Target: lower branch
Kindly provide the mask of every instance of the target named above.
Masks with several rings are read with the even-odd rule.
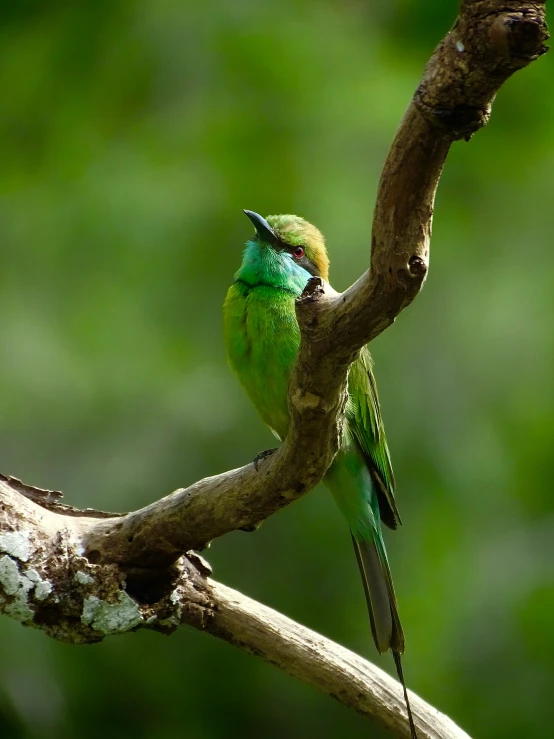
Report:
[[[273,664],[289,674],[315,687],[366,717],[376,721],[400,737],[410,737],[404,700],[400,684],[386,673],[351,651],[263,605],[221,584],[210,581],[214,606],[214,617],[208,631]],[[410,700],[418,735],[427,739],[469,739],[468,735],[446,716],[409,691]]]
[[[211,579],[211,568],[199,555],[189,552],[167,568],[122,567],[114,563],[93,563],[85,557],[79,532],[72,527],[78,518],[46,510],[25,494],[25,486],[0,481],[0,611],[27,626],[38,628],[59,640],[75,644],[99,642],[105,637],[145,628],[169,634],[183,623],[212,634],[270,663],[393,731],[399,737],[410,737],[401,685],[384,672],[350,651],[261,604]],[[452,721],[412,693],[410,699],[420,739],[469,739]]]

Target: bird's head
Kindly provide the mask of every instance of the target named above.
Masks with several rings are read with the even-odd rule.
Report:
[[[292,289],[300,294],[304,288],[308,279],[313,276],[319,276],[328,281],[329,263],[323,235],[317,228],[299,216],[293,215],[276,215],[265,218],[252,211],[244,211],[255,227],[255,236],[247,243],[241,268],[236,277],[252,284],[262,283]]]

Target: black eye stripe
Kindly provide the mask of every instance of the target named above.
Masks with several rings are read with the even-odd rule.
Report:
[[[303,257],[297,260],[297,263],[301,265],[304,269],[314,276],[320,276],[320,273],[317,267],[304,255]]]
[[[305,253],[301,258],[295,258],[295,262],[301,266],[313,276],[321,276],[319,270],[315,264],[309,260]],[[289,253],[294,256],[294,251],[300,246],[304,249],[306,247],[302,244],[292,245],[279,238],[277,245],[278,246]]]

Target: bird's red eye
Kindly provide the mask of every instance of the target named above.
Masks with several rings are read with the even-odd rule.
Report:
[[[304,256],[305,252],[305,251],[304,247],[300,246],[299,246],[294,249],[293,254],[295,258],[300,259]]]

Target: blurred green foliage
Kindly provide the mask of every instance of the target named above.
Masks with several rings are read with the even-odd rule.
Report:
[[[335,288],[343,289],[366,268],[373,198],[385,153],[429,54],[455,17],[456,3],[431,0],[232,0],[125,0],[39,3],[3,2],[0,11],[0,240],[3,248],[0,281],[0,469],[38,485],[63,490],[72,505],[133,509],[198,478],[246,463],[272,441],[226,366],[221,336],[221,303],[252,228],[240,209],[304,214],[327,234]],[[469,143],[455,144],[437,198],[431,273],[422,296],[372,347],[397,478],[404,527],[387,539],[408,642],[404,666],[410,687],[478,738],[545,737],[554,723],[553,445],[554,255],[552,251],[554,144],[553,58],[548,56],[515,76],[500,93],[490,125]],[[97,738],[338,737],[382,736],[371,724],[324,696],[212,637],[183,629],[170,638],[139,632],[86,648],[59,644],[4,618],[0,623],[0,736],[4,739]],[[208,554],[218,578],[393,670],[390,658],[376,656],[348,532],[324,489],[318,489],[271,519],[255,534],[236,533],[214,542]]]

